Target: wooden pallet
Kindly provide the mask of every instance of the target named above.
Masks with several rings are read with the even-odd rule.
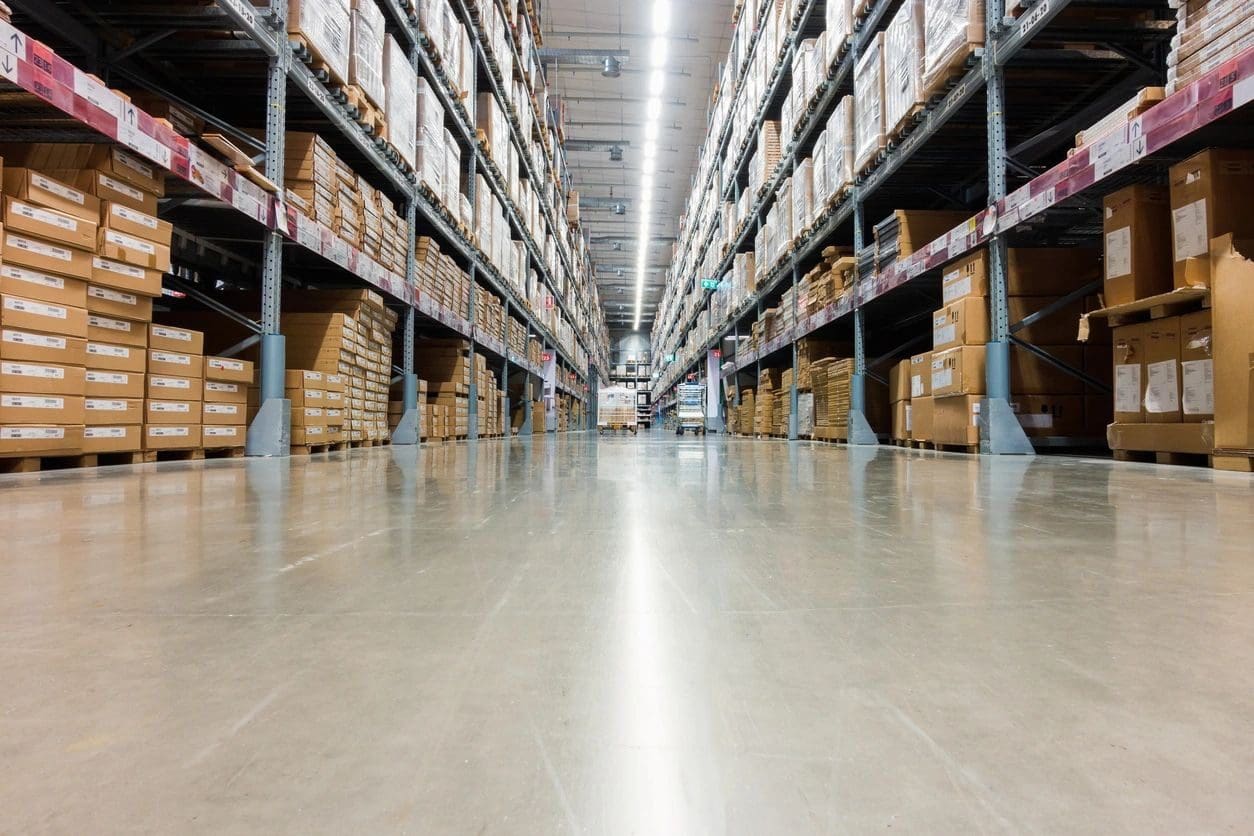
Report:
[[[145,460],[143,452],[125,452],[120,453],[17,457],[11,458],[0,458],[0,474],[9,474],[43,472],[56,470],[142,464]]]
[[[888,142],[893,143],[905,138],[916,126],[918,118],[928,107],[926,98],[925,101],[916,103],[910,107],[907,111],[887,132]]]
[[[330,66],[323,58],[317,49],[307,37],[298,33],[288,33],[289,43],[299,44],[300,48],[297,52],[297,57],[311,69],[319,80],[325,83],[338,86],[346,86],[346,80],[341,78],[332,71]]]
[[[939,443],[933,442],[930,448],[938,451],[971,454],[978,454],[980,450],[979,444],[959,444]]]
[[[207,448],[204,449],[204,457],[207,459],[241,459],[246,457],[246,452],[244,447],[236,446],[237,447]]]
[[[348,442],[337,442],[320,444],[300,445],[293,445],[290,449],[290,454],[294,456],[299,455],[309,455],[343,451],[348,449]]]
[[[1214,469],[1234,472],[1249,473],[1254,472],[1254,450],[1234,450],[1220,449],[1214,451],[1211,457],[1211,465]]]
[[[1207,467],[1211,465],[1211,456],[1193,453],[1182,453],[1166,451],[1112,450],[1113,459],[1118,462],[1147,463],[1165,465]]]
[[[147,463],[181,461],[202,461],[205,457],[205,450],[201,448],[193,449],[167,450],[150,450],[143,453],[143,461]]]
[[[1204,308],[1210,308],[1210,291],[1206,288],[1182,288],[1129,303],[1107,307],[1087,314],[1085,318],[1106,319],[1111,327],[1119,326],[1175,316]],[[1082,332],[1086,324],[1081,324]]]
[[[925,82],[923,94],[924,101],[931,103],[942,98],[966,76],[976,57],[976,52],[983,47],[982,42],[968,42],[965,51],[955,52],[942,72],[935,77],[930,85]]]

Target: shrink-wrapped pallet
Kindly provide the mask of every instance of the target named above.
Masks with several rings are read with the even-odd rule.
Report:
[[[435,195],[442,195],[444,186],[444,110],[428,80],[420,77],[417,81],[416,94],[417,116],[417,163],[415,167],[420,183],[427,186]]]
[[[812,151],[812,204],[813,214],[817,214],[826,203],[830,195],[827,176],[828,163],[827,150],[827,137],[825,129],[819,136]]]
[[[384,57],[386,30],[385,19],[375,0],[354,0],[351,18],[351,39],[348,83],[359,88],[376,107],[386,110],[384,74]]]
[[[855,139],[854,122],[854,113],[855,109],[853,97],[845,96],[837,104],[828,122],[826,133],[826,143],[828,164],[826,174],[830,197],[838,196],[847,190],[854,180]]]
[[[884,44],[884,125],[889,136],[898,134],[923,100],[922,76],[924,45],[924,5],[922,0],[906,0],[894,16],[885,33]]]
[[[809,225],[813,204],[813,164],[812,159],[807,159],[798,165],[792,179],[792,231],[794,238]]]
[[[852,0],[827,0],[825,15],[827,60],[828,67],[842,54],[849,43],[852,36],[854,19]]]
[[[288,14],[288,32],[304,39],[308,48],[325,67],[335,81],[342,84],[348,81],[351,24],[349,0],[290,0]]]
[[[874,161],[878,153],[886,145],[886,135],[883,102],[884,94],[884,35],[882,31],[869,41],[865,52],[855,65],[854,82],[854,101],[856,110],[854,119],[855,141],[854,165],[856,170],[861,171]]]
[[[985,33],[984,0],[927,0],[924,11],[924,38],[923,87],[926,97],[938,92],[951,77],[961,72],[969,55],[983,44]]]
[[[384,58],[384,83],[390,94],[387,98],[388,142],[393,145],[407,165],[416,168],[418,143],[417,126],[417,77],[405,51],[394,38],[385,35]]]

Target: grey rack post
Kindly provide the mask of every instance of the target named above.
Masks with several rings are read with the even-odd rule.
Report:
[[[280,330],[280,317],[283,243],[279,232],[273,230],[266,232],[263,241],[260,393],[262,404],[246,434],[246,454],[252,456],[286,456],[290,454],[290,400],[285,398],[285,378],[286,372],[285,339]],[[284,171],[284,148],[286,124],[286,87],[291,51],[281,47],[269,61],[267,73],[266,153],[265,176],[281,189]]]
[[[470,340],[470,368],[471,372],[468,403],[468,429],[467,438],[472,441],[478,439],[478,384],[476,361],[476,280],[478,256],[471,261],[468,294],[468,330],[472,336]],[[478,225],[476,187],[477,157],[471,152],[468,163],[468,172],[467,191],[472,210],[472,217]]]
[[[737,361],[733,361],[733,367],[738,369],[738,359],[740,352],[739,333],[738,329],[739,319],[736,319],[733,324],[734,356],[737,357]],[[741,402],[741,389],[739,381],[739,372],[737,369],[733,375],[735,405],[740,408]]]
[[[511,305],[510,298],[506,296],[504,302],[505,343],[503,364],[500,379],[500,386],[502,393],[501,407],[503,420],[504,434],[508,437],[511,433],[511,421],[509,386],[510,363],[509,356],[510,313]]]
[[[990,285],[990,341],[986,347],[986,382],[987,394],[981,413],[981,451],[993,454],[1033,455],[1034,449],[1010,406],[1010,329],[1007,290],[1007,248],[1005,237],[996,232],[988,242]],[[988,200],[991,205],[1007,196],[1004,73],[995,60],[984,61],[987,109]],[[1001,24],[1004,0],[988,0],[986,11],[987,43],[994,43]]]
[[[864,311],[856,299],[853,314],[854,338],[854,366],[850,384],[850,407],[848,433],[848,444],[853,445],[879,445],[878,437],[865,417],[866,404],[865,389],[866,367],[865,324]],[[853,188],[853,230],[855,257],[859,257],[864,245],[864,221],[861,201],[856,184]],[[855,282],[855,294],[860,290]]]
[[[416,313],[413,306],[406,307],[403,323],[403,354],[402,358],[403,378],[403,414],[392,436],[392,443],[396,445],[414,445],[420,442],[421,417],[418,410],[418,394],[417,377],[414,366],[414,350]],[[408,247],[406,258],[406,280],[410,287],[416,286],[416,236],[415,225],[417,212],[416,201],[412,196],[406,204]]]
[[[788,432],[788,440],[797,440],[799,436],[798,408],[799,404],[798,381],[798,351],[796,338],[798,277],[799,270],[797,262],[794,257],[791,269],[792,277],[792,311],[793,333],[791,337],[791,359],[792,371],[790,391],[790,410]]]

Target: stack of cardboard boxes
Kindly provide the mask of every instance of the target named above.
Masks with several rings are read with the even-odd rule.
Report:
[[[247,416],[248,391],[254,380],[254,367],[252,362],[234,358],[207,356],[204,362],[203,405],[202,409],[203,445],[205,449],[242,448],[245,444]]]
[[[310,369],[287,369],[285,379],[285,397],[291,402],[291,443],[294,448],[305,448],[343,443],[346,439],[344,399],[348,384],[344,375]],[[253,414],[259,406],[259,392],[254,388],[250,394]]]
[[[203,446],[204,336],[202,332],[162,325],[152,324],[148,330],[148,350],[143,413],[143,430],[145,450],[182,450],[199,449]]]
[[[455,339],[420,341],[415,348],[415,364],[423,373],[428,383],[427,415],[431,438],[463,438],[469,435],[469,395],[472,380],[482,383],[480,373],[486,369],[486,359],[481,355],[476,354],[473,362],[470,357],[471,345],[468,341]]]

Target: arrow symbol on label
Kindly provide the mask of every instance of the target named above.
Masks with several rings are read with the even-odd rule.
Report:
[[[14,69],[11,63],[10,57],[7,53],[4,57],[4,62],[3,67],[5,74],[11,74]]]
[[[13,51],[15,54],[21,52],[22,40],[20,35],[16,33],[11,35],[11,39],[13,46]]]

